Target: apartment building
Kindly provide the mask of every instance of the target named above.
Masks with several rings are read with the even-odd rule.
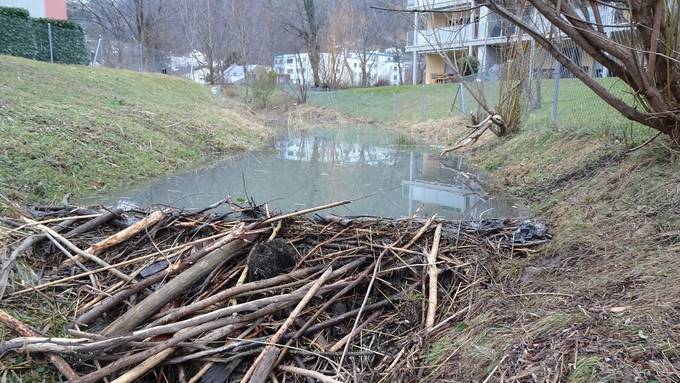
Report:
[[[351,52],[342,52],[337,54],[322,53],[320,63],[319,74],[323,83],[333,83],[338,86],[345,87],[352,87],[361,85],[361,60],[358,54]],[[380,83],[387,85],[400,85],[405,73],[405,68],[394,60],[394,54],[378,51],[372,51],[366,55],[367,82],[370,87]],[[302,53],[300,54],[281,54],[274,57],[274,69],[280,77],[293,84],[299,84],[303,82],[313,86],[313,74],[308,54]]]
[[[518,39],[518,28],[494,13],[486,7],[477,7],[474,0],[406,0],[406,8],[410,10],[431,10],[437,13],[414,13],[414,31],[409,34],[406,52],[412,54],[413,84],[417,83],[417,64],[421,58],[425,65],[422,82],[429,84],[452,81],[454,70],[444,57],[449,56],[451,63],[462,56],[474,56],[479,63],[477,76],[486,80],[498,79],[499,69],[508,58],[508,48]],[[570,41],[564,41],[563,51],[594,77],[608,76],[607,70]],[[623,24],[625,19],[612,8],[600,6],[599,10],[607,33],[616,33],[617,29],[616,24]],[[541,32],[548,35],[551,29],[551,24],[533,9],[528,9],[523,18],[531,22]],[[523,40],[528,44],[534,44],[528,35],[521,34]],[[548,72],[552,68],[543,68]],[[566,36],[560,36],[567,40]]]

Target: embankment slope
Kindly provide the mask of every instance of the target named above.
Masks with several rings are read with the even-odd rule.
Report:
[[[11,199],[26,201],[43,201],[60,198],[68,192],[77,196],[124,185],[186,167],[212,156],[261,146],[268,135],[268,129],[241,103],[212,96],[208,88],[181,78],[157,74],[145,74],[122,70],[50,64],[0,55],[0,170],[0,193]]]

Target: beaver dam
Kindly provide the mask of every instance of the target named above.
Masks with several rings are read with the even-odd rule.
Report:
[[[0,359],[24,357],[44,358],[70,382],[212,382],[317,381],[321,382],[422,381],[439,377],[447,366],[426,364],[436,336],[481,309],[474,298],[481,289],[495,289],[494,265],[505,258],[524,257],[549,238],[543,225],[515,220],[460,221],[416,218],[390,219],[325,215],[323,210],[351,203],[343,201],[285,214],[272,212],[265,206],[242,206],[228,199],[199,210],[166,209],[150,211],[54,206],[38,206],[24,209],[21,217],[0,219],[2,270],[0,321],[17,336],[0,345]],[[25,324],[28,312],[45,300],[70,303],[71,311],[39,328]]]

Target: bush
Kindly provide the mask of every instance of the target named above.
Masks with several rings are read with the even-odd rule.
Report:
[[[4,16],[21,18],[26,19],[28,19],[30,15],[28,10],[23,8],[5,7],[0,7],[0,15]]]
[[[79,24],[64,20],[36,19],[30,18],[28,13],[25,9],[17,8],[0,7],[0,54],[17,56],[44,61],[50,61],[48,22],[52,28],[52,43],[54,61],[67,64],[80,64],[85,65],[89,63],[89,53],[85,44],[84,32]]]
[[[87,65],[89,62],[89,54],[85,44],[84,33],[80,30],[76,29],[56,27],[52,24],[52,41],[54,62],[58,63]],[[44,24],[39,22],[34,24],[34,32],[37,49],[35,59],[42,61],[50,61],[49,38],[47,23]]]
[[[83,31],[82,26],[75,22],[67,20],[59,20],[43,18],[36,18],[32,20],[37,24],[43,24],[46,28],[47,24],[51,24],[53,28],[60,28],[74,30],[79,31]]]
[[[0,54],[24,57],[29,58],[35,58],[37,52],[37,48],[31,19],[24,17],[7,16],[3,13],[0,13]],[[13,8],[0,8],[1,11]]]
[[[276,79],[277,75],[276,72],[259,67],[249,74],[253,95],[259,107],[266,107],[271,99],[271,98],[276,87]]]
[[[473,56],[465,56],[459,58],[456,63],[459,70],[462,76],[466,76],[478,73],[479,62],[477,58]]]

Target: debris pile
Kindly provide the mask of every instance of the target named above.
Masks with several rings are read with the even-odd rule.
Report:
[[[527,234],[528,224],[511,220],[472,222],[409,218],[396,220],[370,217],[322,216],[315,212],[350,202],[340,202],[288,214],[269,214],[267,207],[242,208],[226,200],[194,213],[168,208],[151,212],[49,207],[31,211],[31,218],[0,220],[6,250],[0,274],[10,285],[1,292],[0,323],[13,329],[19,337],[0,343],[0,357],[22,352],[44,356],[71,382],[171,382],[358,381],[388,381],[408,375],[418,380],[426,380],[430,371],[421,367],[429,342],[439,332],[455,324],[465,316],[478,289],[490,288],[494,282],[490,270],[499,259],[523,256],[547,238]],[[34,294],[72,298],[74,315],[59,338],[47,337],[8,314]],[[9,273],[20,259],[43,264],[41,277],[35,283]],[[214,208],[230,205],[229,213]]]

